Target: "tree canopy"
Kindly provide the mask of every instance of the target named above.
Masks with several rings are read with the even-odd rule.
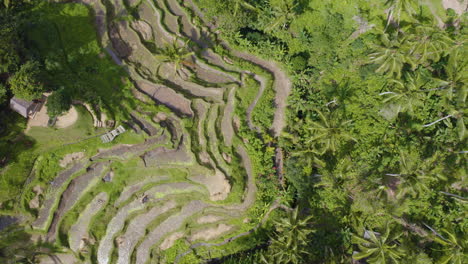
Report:
[[[42,72],[40,65],[37,61],[28,61],[20,67],[20,69],[9,79],[9,83],[12,93],[17,97],[22,99],[29,100],[35,99],[41,96],[44,91],[43,77]]]

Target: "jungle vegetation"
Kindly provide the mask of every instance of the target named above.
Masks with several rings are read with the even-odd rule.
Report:
[[[293,90],[289,99],[288,126],[277,143],[285,152],[285,183],[282,187],[282,199],[297,209],[284,214],[255,234],[250,251],[227,257],[224,263],[349,263],[354,260],[364,263],[468,263],[467,234],[468,229],[467,204],[467,110],[466,105],[468,73],[467,27],[468,17],[442,8],[439,1],[405,0],[230,0],[197,0],[196,2],[217,25],[223,37],[239,48],[281,63],[293,80]],[[75,47],[60,47],[64,43],[76,43],[79,39],[55,43],[39,42],[36,36],[60,34],[59,26],[68,18],[53,17],[53,11],[39,8],[28,1],[5,1],[0,9],[0,131],[21,131],[25,126],[6,113],[6,101],[13,95],[29,98],[38,92],[23,87],[39,89],[41,85],[22,85],[27,82],[48,84],[46,89],[54,91],[51,114],[58,115],[69,108],[71,97],[111,107],[104,97],[121,79],[108,77],[119,71],[110,61],[96,63],[93,59],[100,49],[91,45],[89,52],[69,54]],[[33,22],[24,12],[35,12],[45,19]],[[0,143],[0,167],[2,155],[7,149],[7,144]],[[173,51],[181,48],[168,46],[166,55],[171,58]],[[94,89],[89,83],[102,85],[107,89]],[[40,32],[44,28],[57,28],[55,32]],[[14,151],[25,151],[30,143],[25,143],[24,148],[17,147]],[[40,27],[41,23],[53,23],[53,27]],[[89,82],[81,76],[93,76]],[[73,88],[64,94],[64,86]],[[80,21],[74,21],[75,25],[80,30]],[[4,183],[18,185],[20,181]]]
[[[397,0],[379,1],[325,1],[305,0],[227,1],[197,0],[200,6],[219,27],[221,34],[239,47],[264,57],[281,61],[294,79],[294,88],[289,100],[288,126],[279,143],[287,154],[285,172],[287,181],[284,189],[293,206],[301,208],[296,218],[307,219],[307,223],[281,220],[273,229],[268,248],[234,256],[228,263],[348,263],[353,259],[365,263],[467,263],[466,235],[468,230],[467,214],[467,110],[466,106],[468,73],[467,64],[467,14],[457,15],[452,9],[444,10],[439,1]]]

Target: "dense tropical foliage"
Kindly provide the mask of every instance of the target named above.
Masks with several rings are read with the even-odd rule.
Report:
[[[276,225],[284,231],[271,239],[271,244],[263,255],[273,258],[287,251],[291,258],[269,263],[292,263],[293,259],[301,259],[303,263],[348,263],[352,259],[375,263],[460,263],[468,261],[466,245],[462,242],[467,232],[466,210],[467,138],[466,130],[467,64],[466,14],[459,16],[450,9],[446,12],[432,3],[414,0],[382,1],[298,1],[292,0],[244,1],[246,6],[253,7],[235,9],[243,19],[232,20],[228,13],[228,4],[206,0],[198,1],[217,22],[224,35],[245,49],[285,63],[294,79],[294,89],[290,99],[289,126],[279,141],[287,154],[286,167],[288,194],[293,190],[293,202],[307,209],[301,212],[301,217],[315,216],[305,229],[313,228],[317,232],[307,234],[306,245],[292,253],[287,246],[278,246],[279,242],[287,240],[291,232]]]
[[[195,1],[217,26],[221,35],[239,48],[282,63],[293,80],[293,91],[289,98],[288,127],[277,141],[272,139],[270,143],[279,145],[285,152],[285,184],[281,197],[293,206],[302,209],[278,214],[280,219],[262,229],[267,235],[255,240],[250,254],[239,254],[230,259],[231,263],[349,263],[353,260],[371,263],[467,263],[468,206],[467,199],[468,151],[466,125],[468,121],[467,112],[468,80],[467,15],[443,9],[431,1],[413,0],[234,0],[230,1],[199,0]],[[103,94],[97,94],[92,85],[101,85],[101,74],[111,75],[119,70],[109,67],[99,68],[92,58],[98,49],[93,46],[88,53],[63,53],[60,48],[47,54],[47,47],[55,42],[38,43],[35,34],[56,35],[55,24],[47,20],[33,21],[23,17],[23,11],[31,8],[27,1],[5,1],[0,9],[0,105],[13,95],[31,99],[39,93],[42,81],[48,83],[54,92],[49,101],[50,115],[56,116],[69,109],[72,97],[107,106]],[[192,54],[176,41],[155,54],[174,66],[176,74]],[[35,31],[26,31],[23,23],[28,23]],[[121,95],[114,95],[109,101],[119,99]],[[41,9],[35,9],[36,14],[44,15]],[[20,37],[20,29],[29,34]],[[40,70],[45,80],[38,80]],[[63,86],[72,87],[65,94]],[[113,94],[110,87],[104,94]]]

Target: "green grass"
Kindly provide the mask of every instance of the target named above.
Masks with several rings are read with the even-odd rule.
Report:
[[[69,127],[61,129],[48,127],[31,127],[29,131],[25,133],[39,143],[38,146],[37,151],[44,151],[66,144],[75,142],[87,137],[90,137],[100,133],[104,133],[107,131],[104,128],[96,129],[93,126],[93,121],[91,116],[87,110],[83,106],[79,105],[74,105],[78,113],[79,117],[76,123]]]

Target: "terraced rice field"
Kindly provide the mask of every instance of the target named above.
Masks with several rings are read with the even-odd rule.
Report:
[[[116,63],[125,68],[139,91],[152,99],[151,103],[164,105],[168,111],[161,113],[150,113],[135,109],[128,118],[146,138],[145,142],[133,145],[120,145],[101,150],[91,157],[86,157],[63,169],[50,186],[33,227],[49,241],[55,241],[69,250],[78,263],[172,263],[196,263],[196,257],[186,252],[193,243],[224,241],[249,229],[245,223],[246,213],[256,200],[255,172],[243,138],[237,134],[240,129],[269,133],[273,136],[278,136],[284,125],[284,109],[291,84],[285,74],[273,63],[233,49],[213,32],[213,25],[196,26],[189,14],[203,15],[191,1],[160,0],[129,1],[125,0],[83,0],[81,4],[87,4],[94,10],[96,27],[102,44]],[[267,89],[273,90],[277,96],[271,103],[276,109],[269,128],[256,124],[253,117],[257,104]],[[191,54],[175,67],[175,62],[161,59],[159,52],[174,43]],[[221,44],[228,55],[219,55],[212,50],[214,44]],[[254,96],[246,107],[238,101],[245,100],[246,91]],[[118,19],[131,15],[127,8],[134,8],[137,14],[128,19]],[[247,71],[239,65],[251,65]],[[250,228],[258,223],[250,223]]]

